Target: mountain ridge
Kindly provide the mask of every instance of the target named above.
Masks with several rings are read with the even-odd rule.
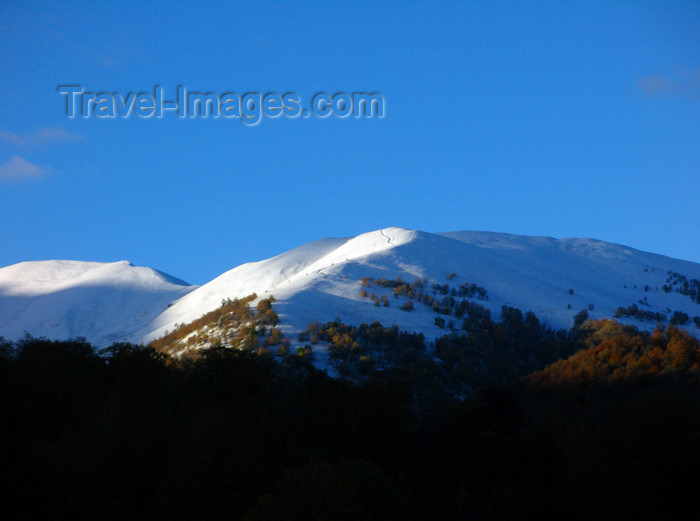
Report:
[[[129,261],[106,263],[85,261],[52,260],[23,262],[0,269],[0,335],[14,340],[28,334],[56,339],[84,337],[98,345],[104,345],[125,339],[145,323],[149,322],[171,302],[196,287],[169,275],[151,268],[133,266]]]
[[[99,344],[115,341],[148,342],[219,307],[224,299],[242,298],[255,292],[259,298],[275,296],[280,330],[292,339],[312,321],[340,320],[355,324],[376,320],[408,330],[423,332],[429,340],[445,333],[445,327],[436,324],[434,310],[417,302],[410,313],[400,308],[406,299],[393,296],[390,288],[372,286],[365,289],[378,298],[386,294],[388,305],[377,306],[372,299],[360,296],[364,278],[412,281],[426,278],[430,286],[449,284],[451,291],[463,284],[476,284],[488,291],[488,300],[479,303],[496,315],[504,305],[532,311],[542,320],[556,328],[570,328],[574,315],[584,309],[594,318],[611,318],[619,308],[638,306],[643,311],[667,315],[677,310],[691,317],[700,315],[700,304],[691,296],[677,292],[684,281],[700,280],[700,264],[669,257],[595,239],[513,235],[499,232],[462,231],[434,233],[391,226],[352,237],[319,239],[264,260],[242,264],[197,287],[156,270],[131,266],[126,260],[115,263],[82,263],[78,261],[39,261],[0,268],[0,335],[12,339],[24,330],[38,337],[55,333],[85,337]],[[99,291],[113,292],[122,299],[119,319],[105,325],[90,323],[89,310],[104,304],[105,298]],[[619,320],[650,330],[657,323],[624,315]],[[49,301],[59,305],[47,324],[42,312]],[[68,300],[50,296],[60,287],[69,294]],[[86,291],[90,280],[100,290]],[[31,299],[44,300],[44,305],[30,304]],[[42,277],[49,281],[41,292]],[[700,332],[690,321],[691,333]],[[117,306],[107,306],[114,313]]]

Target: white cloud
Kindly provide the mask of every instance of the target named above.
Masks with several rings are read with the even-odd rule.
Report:
[[[16,181],[42,178],[45,173],[44,169],[19,156],[13,156],[10,160],[0,166],[0,182],[11,181]]]
[[[33,147],[37,148],[64,142],[70,142],[79,141],[83,139],[80,135],[74,134],[59,128],[53,128],[49,127],[40,129],[34,132],[19,134],[7,131],[0,131],[0,140],[8,144],[19,147]]]

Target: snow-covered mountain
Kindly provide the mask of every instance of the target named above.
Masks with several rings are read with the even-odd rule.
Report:
[[[99,347],[133,338],[133,333],[151,321],[172,302],[196,288],[178,279],[149,268],[134,266],[127,261],[110,263],[53,260],[20,263],[0,269],[0,335],[8,339],[17,339],[28,333],[34,336],[55,339],[85,337]]]
[[[147,342],[220,306],[223,299],[244,297],[254,292],[261,298],[273,295],[282,331],[293,338],[312,321],[324,322],[338,318],[349,325],[378,320],[384,324],[422,332],[430,339],[446,332],[435,324],[436,312],[417,301],[412,312],[399,309],[406,298],[394,298],[391,288],[362,284],[362,277],[377,279],[427,280],[426,293],[432,293],[432,284],[449,285],[450,289],[472,283],[486,289],[489,300],[478,300],[497,320],[502,304],[531,311],[554,327],[570,328],[575,314],[585,308],[592,318],[612,317],[618,307],[636,306],[643,312],[665,314],[669,319],[675,310],[690,316],[689,331],[700,333],[691,318],[700,315],[700,306],[683,288],[683,281],[700,280],[700,265],[593,239],[558,239],[483,232],[455,232],[436,234],[398,228],[387,228],[350,238],[317,240],[266,260],[238,266],[197,289],[155,271],[123,264],[69,263],[63,260],[46,263],[24,263],[0,269],[0,335],[11,339],[26,330],[36,336],[61,337],[81,335],[100,345],[125,338],[135,342]],[[389,306],[376,306],[370,298],[360,296],[363,289],[388,298]],[[620,320],[651,330],[656,321],[621,316]]]
[[[384,324],[398,324],[401,328],[423,331],[429,339],[446,332],[434,324],[435,313],[428,307],[417,304],[411,313],[401,310],[390,289],[371,287],[368,291],[389,296],[390,307],[376,307],[370,299],[361,297],[362,277],[394,279],[398,276],[409,283],[419,278],[457,288],[462,283],[474,283],[488,290],[489,301],[479,301],[497,317],[503,304],[534,312],[553,327],[571,328],[575,314],[592,304],[591,317],[612,317],[616,309],[636,303],[640,309],[668,314],[677,309],[692,316],[700,314],[700,305],[686,295],[662,290],[670,271],[685,275],[687,279],[700,279],[700,264],[670,258],[592,239],[558,239],[483,232],[455,232],[435,234],[400,228],[388,228],[345,239],[328,239],[307,244],[268,260],[239,266],[186,295],[157,317],[139,332],[145,342],[156,338],[179,323],[186,323],[219,306],[223,298],[243,297],[255,291],[261,297],[274,295],[282,329],[288,335],[304,330],[309,322],[316,320],[323,322],[339,318],[345,323],[356,324],[378,320]],[[648,329],[655,327],[655,321],[623,320]],[[447,276],[453,273],[457,275],[448,281]]]

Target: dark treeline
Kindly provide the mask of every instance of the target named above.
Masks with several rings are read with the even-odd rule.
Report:
[[[4,519],[159,519],[305,520],[620,519],[677,519],[696,510],[697,471],[700,463],[700,352],[697,340],[674,327],[645,334],[611,321],[588,321],[574,332],[577,353],[540,371],[497,388],[481,389],[462,401],[444,396],[429,407],[416,407],[418,382],[396,369],[377,372],[359,382],[331,378],[311,366],[306,356],[287,356],[281,362],[243,350],[213,348],[191,358],[176,360],[151,348],[117,344],[98,355],[85,341],[57,342],[33,339],[0,346],[0,397]]]
[[[323,324],[312,322],[298,340],[316,345],[320,341],[327,342],[331,360],[340,375],[352,378],[374,377],[390,368],[393,375],[408,383],[421,400],[415,405],[433,407],[433,403],[450,397],[467,395],[478,389],[501,387],[518,377],[526,375],[575,352],[579,345],[576,339],[580,324],[570,331],[552,329],[542,322],[530,310],[524,314],[517,308],[502,305],[500,322],[492,321],[490,311],[478,304],[466,300],[455,307],[455,314],[463,320],[459,329],[453,323],[445,330],[449,332],[428,344],[423,334],[398,330],[398,326],[385,327],[377,321],[357,327],[336,320]],[[435,318],[443,324],[445,319]]]

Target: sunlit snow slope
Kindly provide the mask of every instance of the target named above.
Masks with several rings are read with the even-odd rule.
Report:
[[[128,261],[107,263],[54,260],[19,263],[0,269],[0,335],[8,339],[17,339],[29,332],[32,336],[53,339],[67,339],[83,336],[100,347],[132,338],[133,334],[165,309],[170,302],[181,297],[195,288],[180,280],[149,268],[132,266]]]
[[[389,307],[375,306],[371,300],[360,296],[362,277],[401,279],[408,282],[428,278],[428,286],[448,283],[453,289],[464,283],[474,283],[487,289],[489,300],[477,302],[491,310],[494,320],[499,318],[502,304],[533,311],[552,327],[571,328],[575,314],[586,308],[592,318],[613,317],[616,308],[637,304],[641,310],[664,313],[669,317],[676,310],[700,317],[700,306],[687,295],[662,290],[670,271],[684,275],[688,280],[700,278],[700,264],[678,260],[592,239],[558,239],[483,232],[455,232],[436,234],[398,228],[387,228],[350,238],[325,239],[306,244],[270,259],[238,266],[199,288],[150,269],[135,267],[126,262],[108,264],[70,261],[26,262],[0,269],[0,335],[12,340],[26,333],[51,338],[84,337],[101,346],[117,341],[147,342],[220,306],[223,299],[243,297],[255,292],[262,298],[274,295],[281,330],[292,338],[312,321],[324,322],[338,318],[349,325],[375,321],[425,333],[429,339],[447,332],[435,325],[436,312],[417,301],[413,312],[399,310],[405,298],[394,299],[391,288],[372,286],[366,291],[389,296]],[[631,318],[619,319],[649,330],[656,324]],[[697,336],[700,331],[691,321],[686,328]]]
[[[463,283],[475,283],[488,291],[489,300],[478,302],[491,309],[494,318],[498,319],[503,304],[534,312],[553,327],[571,328],[576,313],[592,304],[591,317],[612,317],[617,307],[629,306],[646,298],[647,305],[638,304],[641,309],[670,313],[674,310],[684,311],[691,316],[700,315],[700,306],[686,295],[662,290],[668,271],[680,272],[689,279],[700,279],[700,264],[670,258],[592,239],[558,239],[482,232],[456,232],[436,234],[398,228],[389,228],[346,239],[327,239],[305,245],[268,260],[239,266],[186,295],[144,327],[136,336],[144,342],[156,338],[179,323],[186,323],[219,306],[223,298],[243,297],[255,291],[262,298],[273,294],[277,301],[274,306],[280,316],[283,332],[291,335],[305,328],[313,319],[323,322],[340,318],[344,323],[356,324],[378,320],[386,325],[397,324],[403,328],[421,331],[431,338],[446,332],[434,325],[436,313],[417,302],[413,312],[399,310],[401,300],[394,299],[390,289],[371,287],[368,291],[389,296],[390,307],[377,307],[367,298],[360,297],[362,276],[393,279],[399,276],[410,283],[419,278],[456,287]],[[620,319],[646,329],[654,328],[654,323]],[[694,332],[700,332],[692,323],[687,327]],[[457,278],[448,281],[447,276],[454,272]]]

